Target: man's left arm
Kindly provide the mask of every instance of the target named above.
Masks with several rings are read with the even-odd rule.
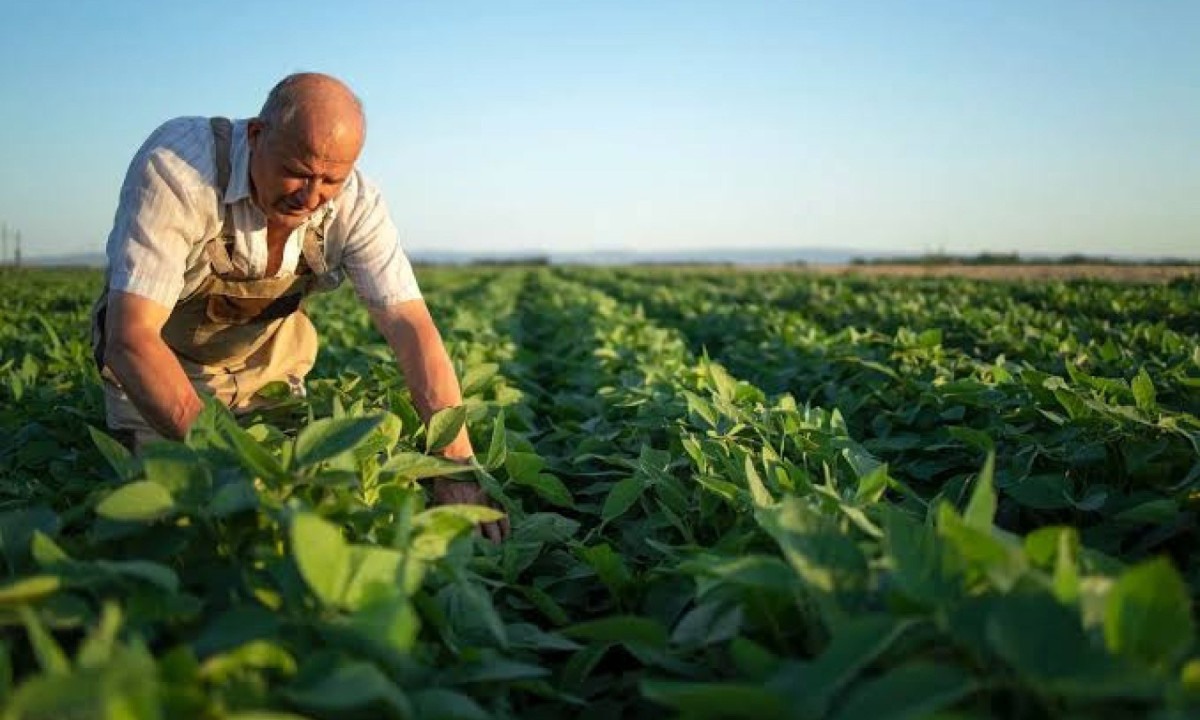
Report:
[[[378,308],[370,308],[370,314],[375,325],[395,353],[418,413],[426,424],[437,410],[462,404],[461,388],[441,336],[423,299],[412,299]],[[441,504],[459,503],[489,505],[487,495],[476,482],[436,478],[431,487],[435,501]],[[474,454],[465,425],[456,438],[441,451],[447,459],[468,461]],[[482,525],[484,535],[496,543],[508,536],[509,529],[508,519]]]

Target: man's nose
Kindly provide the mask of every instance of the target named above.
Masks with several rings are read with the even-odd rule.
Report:
[[[309,211],[315,211],[321,203],[320,181],[316,179],[309,179],[299,191],[300,199],[302,206]]]

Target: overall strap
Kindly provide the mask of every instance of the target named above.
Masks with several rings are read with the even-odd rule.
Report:
[[[223,224],[219,236],[207,242],[206,253],[217,275],[229,275],[234,269],[226,246],[234,237],[233,213],[224,203],[224,197],[231,174],[232,121],[224,117],[214,117],[209,119],[214,141],[214,157],[217,174],[217,195],[219,208],[223,208]]]

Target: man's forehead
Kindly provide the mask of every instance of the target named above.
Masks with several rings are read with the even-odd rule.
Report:
[[[277,148],[281,154],[304,160],[317,160],[337,164],[353,164],[361,150],[361,135],[355,132],[353,128],[342,125],[335,124],[329,126],[311,125],[286,128],[279,134]]]

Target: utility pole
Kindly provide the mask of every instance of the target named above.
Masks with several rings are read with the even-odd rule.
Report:
[[[15,230],[15,244],[14,265],[19,268],[21,265],[21,234],[19,230]]]
[[[0,225],[0,265],[3,265],[8,252],[8,227],[6,222],[2,225]]]

